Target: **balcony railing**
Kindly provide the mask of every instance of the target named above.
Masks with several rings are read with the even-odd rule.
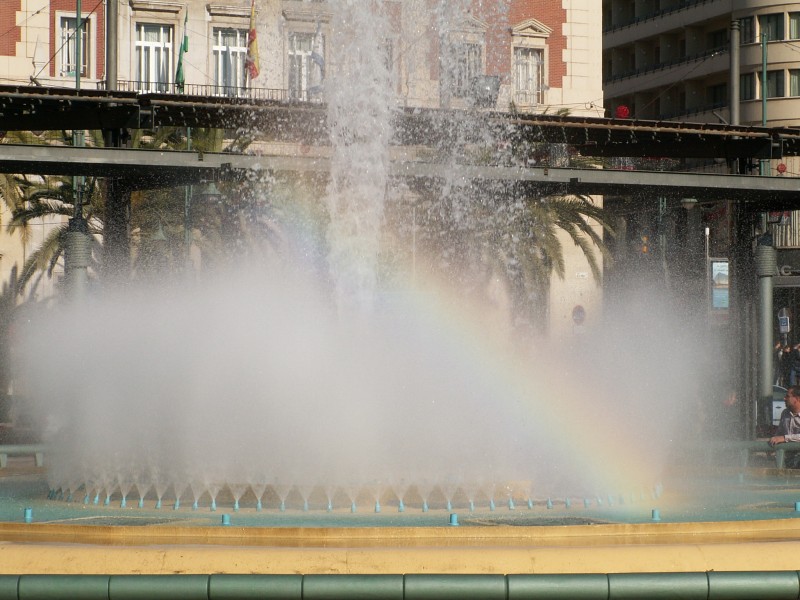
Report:
[[[712,113],[721,109],[728,107],[728,102],[716,102],[709,104],[687,108],[680,109],[672,112],[659,114],[658,119],[661,120],[673,120],[671,119],[687,120],[690,116],[706,113]]]
[[[671,61],[661,62],[638,69],[627,71],[610,77],[602,82],[605,84],[613,83],[620,80],[644,75],[650,73],[694,62],[699,62],[713,57],[719,55],[725,54],[729,52],[729,48],[724,46],[720,46],[689,56],[685,56]]]
[[[667,8],[651,12],[644,15],[640,15],[624,22],[603,27],[603,33],[606,34],[650,20],[656,19],[671,14],[693,8],[697,6],[716,2],[720,0],[685,0],[684,2]]]
[[[513,94],[514,103],[518,106],[530,107],[542,105],[544,102],[544,90],[538,90],[534,91],[526,90],[516,90]]]
[[[179,86],[174,83],[152,82],[129,80],[118,80],[116,87],[116,91],[162,94],[170,94],[186,96],[198,96],[228,98],[235,98],[249,100],[271,100],[280,101],[295,100],[307,102],[317,102],[321,100],[318,94],[301,93],[285,89],[225,86],[210,84],[186,84]],[[100,81],[96,84],[98,89],[106,90],[106,81]]]

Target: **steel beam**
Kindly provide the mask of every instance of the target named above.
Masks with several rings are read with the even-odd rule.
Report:
[[[676,197],[696,197],[703,200],[724,199],[784,205],[800,200],[800,180],[795,178],[740,175],[565,168],[474,165],[442,165],[438,163],[410,161],[394,161],[390,175],[400,178],[421,179],[458,185],[509,183],[531,186],[540,194],[576,194],[637,195],[645,199],[668,195]],[[327,175],[330,165],[328,158],[307,156],[265,156],[169,151],[137,150],[0,144],[0,172],[51,175],[79,175],[124,178],[140,189],[164,187],[215,179],[233,178],[244,174],[301,172]]]

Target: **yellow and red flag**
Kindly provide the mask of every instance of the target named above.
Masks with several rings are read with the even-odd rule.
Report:
[[[245,66],[250,80],[255,79],[259,74],[259,59],[257,41],[255,0],[251,1],[251,12],[248,36],[247,54],[245,61]]]

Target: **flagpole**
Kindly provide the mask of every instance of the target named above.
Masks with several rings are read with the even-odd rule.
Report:
[[[257,41],[255,0],[251,0],[251,9],[247,45],[247,52],[245,60],[246,81],[246,86],[249,90],[253,81],[259,74],[259,59]]]
[[[184,55],[188,50],[188,6],[186,9],[184,23],[184,35],[181,44],[178,56],[178,61],[175,76],[175,90],[179,93],[184,93],[185,77],[183,63]]]

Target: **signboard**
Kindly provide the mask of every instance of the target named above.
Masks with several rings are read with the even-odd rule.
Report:
[[[769,211],[767,214],[767,222],[771,224],[787,225],[791,223],[791,211]]]
[[[709,283],[711,287],[711,308],[714,310],[725,310],[729,308],[729,274],[728,272],[729,264],[727,259],[710,259],[710,274],[711,280]]]

